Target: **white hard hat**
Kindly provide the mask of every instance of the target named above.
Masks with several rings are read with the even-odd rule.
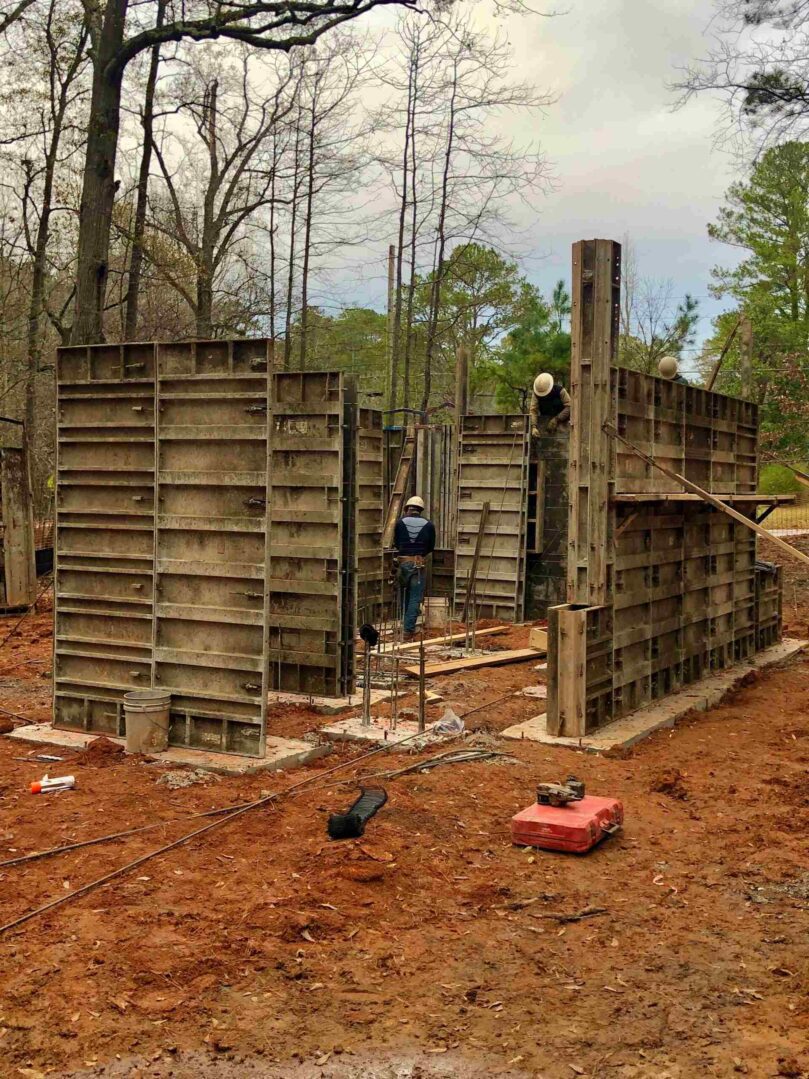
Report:
[[[425,504],[422,498],[418,496],[412,496],[407,500],[405,508],[413,507],[422,510],[425,508]]]
[[[668,355],[661,358],[658,364],[658,371],[661,376],[670,379],[675,377],[678,373],[679,367],[678,361],[675,356]]]
[[[541,373],[536,378],[533,385],[534,393],[539,397],[547,396],[551,391],[554,384],[554,380],[552,375],[548,373]]]

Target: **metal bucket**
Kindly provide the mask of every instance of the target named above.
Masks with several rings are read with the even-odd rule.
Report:
[[[147,754],[165,751],[168,745],[168,738],[171,694],[165,691],[152,689],[132,691],[124,695],[124,705],[127,752]]]

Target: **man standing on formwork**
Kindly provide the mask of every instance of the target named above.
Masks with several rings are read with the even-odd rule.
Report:
[[[554,431],[559,423],[564,423],[569,420],[571,400],[569,394],[563,386],[554,383],[553,375],[547,373],[540,373],[534,381],[530,413],[531,435],[536,438],[540,437],[540,427],[539,422],[540,416],[547,419],[546,431],[550,432]]]
[[[406,503],[403,517],[398,520],[394,532],[394,545],[397,551],[398,563],[397,581],[399,586],[402,606],[404,637],[405,641],[414,639],[417,619],[424,595],[426,579],[426,557],[434,551],[436,540],[435,526],[424,515],[424,502],[419,496],[411,496]]]

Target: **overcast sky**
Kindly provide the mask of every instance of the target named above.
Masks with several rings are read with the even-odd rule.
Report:
[[[618,239],[629,233],[635,246],[641,275],[672,280],[678,297],[689,291],[700,299],[702,334],[710,332],[710,319],[727,305],[709,297],[710,270],[718,261],[736,261],[732,250],[708,239],[706,225],[715,217],[726,188],[737,177],[738,163],[714,143],[722,115],[718,101],[703,98],[673,112],[674,93],[666,86],[678,78],[678,68],[704,55],[714,9],[713,0],[569,0],[567,13],[549,20],[532,17],[510,21],[508,28],[520,71],[553,88],[560,97],[542,120],[540,134],[557,176],[557,189],[543,201],[539,218],[533,224],[534,252],[548,257],[531,265],[531,276],[544,288],[569,271],[571,241],[596,236]]]
[[[714,11],[714,0],[546,0],[563,12],[552,18],[530,15],[495,18],[490,0],[483,0],[472,9],[477,23],[506,30],[515,54],[514,75],[554,94],[558,100],[537,117],[504,115],[502,125],[520,144],[539,140],[550,162],[555,189],[538,201],[538,214],[519,208],[521,266],[546,294],[560,277],[569,279],[571,242],[586,238],[633,239],[640,276],[672,281],[676,299],[690,291],[701,303],[700,340],[710,333],[712,317],[729,305],[713,300],[708,293],[711,266],[736,260],[733,251],[707,239],[707,224],[714,219],[727,186],[738,177],[739,163],[715,142],[722,116],[720,102],[703,97],[674,112],[675,93],[669,88],[683,66],[706,54]],[[339,274],[339,301],[384,307],[385,249],[382,243],[372,254],[367,249],[349,274]],[[393,23],[391,9],[371,15],[371,22]]]

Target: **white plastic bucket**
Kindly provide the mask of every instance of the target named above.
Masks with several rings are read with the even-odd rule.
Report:
[[[449,600],[445,597],[427,597],[424,602],[424,620],[425,628],[433,630],[445,630],[447,626],[449,618]]]
[[[168,738],[171,695],[166,691],[152,689],[132,691],[124,695],[124,703],[126,738],[126,752],[131,753],[153,753],[165,751],[168,745]]]

